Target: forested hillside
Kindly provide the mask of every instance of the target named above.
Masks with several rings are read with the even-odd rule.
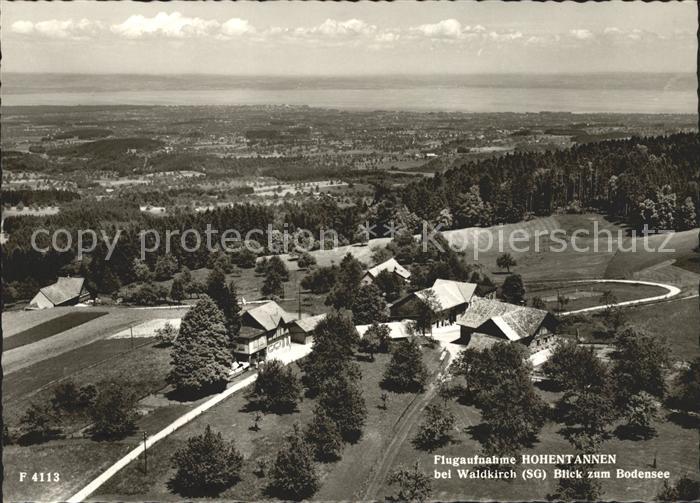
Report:
[[[558,210],[576,211],[582,208],[593,208],[624,219],[634,227],[640,227],[647,222],[649,226],[682,230],[694,227],[692,205],[697,206],[700,174],[700,137],[696,134],[677,134],[668,136],[636,138],[578,145],[566,150],[542,153],[516,153],[455,167],[430,179],[422,180],[402,189],[400,198],[407,207],[419,217],[454,228],[488,225],[518,221],[530,215],[548,215]]]
[[[559,212],[580,212],[591,208],[619,218],[636,228],[685,230],[696,226],[700,161],[700,140],[696,134],[678,134],[665,137],[636,138],[581,145],[564,151],[507,155],[452,168],[441,174],[402,186],[390,185],[391,177],[387,175],[376,186],[374,201],[370,205],[359,199],[351,205],[341,204],[329,194],[301,202],[284,201],[274,207],[262,204],[241,204],[200,212],[183,207],[166,216],[152,216],[138,210],[140,198],[133,196],[115,197],[108,201],[89,198],[64,202],[58,215],[7,217],[3,225],[10,238],[3,246],[3,280],[13,283],[27,295],[60,274],[81,274],[92,278],[96,289],[109,292],[118,284],[126,284],[134,280],[133,264],[139,255],[139,230],[148,229],[165,238],[167,230],[175,232],[171,254],[178,263],[192,269],[206,266],[212,257],[204,244],[195,253],[182,249],[179,238],[190,228],[204,238],[209,224],[216,232],[214,243],[226,229],[235,229],[243,238],[252,229],[261,229],[253,238],[262,246],[261,253],[276,253],[268,244],[280,242],[283,229],[292,234],[299,229],[309,230],[317,239],[322,229],[332,229],[338,234],[340,244],[359,241],[358,226],[367,222],[375,225],[376,235],[381,236],[384,228],[392,226],[417,231],[423,219],[447,229],[512,222]],[[82,229],[104,230],[111,239],[118,228],[122,231],[110,261],[105,261],[106,248],[103,243],[81,263],[76,262],[76,235]],[[73,237],[73,247],[62,252],[42,253],[31,248],[31,234],[40,227],[50,233],[65,228]],[[256,256],[242,250],[232,257],[241,267],[252,267]],[[162,242],[157,251],[147,254],[146,261],[152,269],[167,252]],[[4,194],[4,201],[19,201],[16,195]],[[187,238],[188,248],[195,245],[193,234]],[[47,236],[41,236],[40,245],[46,246]],[[36,202],[49,196],[36,194]]]

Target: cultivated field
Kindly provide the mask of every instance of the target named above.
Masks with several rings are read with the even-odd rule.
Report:
[[[3,313],[3,332],[7,329],[14,335],[47,322],[57,323],[61,316],[76,312],[85,313],[98,312],[106,314],[33,343],[5,351],[3,355],[3,372],[5,376],[24,368],[29,367],[43,360],[57,356],[108,337],[130,326],[155,318],[181,318],[186,311],[186,307],[175,309],[138,309],[123,307],[102,306],[93,308],[70,307],[49,309],[31,312],[13,311]],[[79,363],[83,357],[79,352],[80,356],[74,357]]]
[[[24,345],[33,343],[60,333],[107,314],[105,311],[93,311],[76,311],[65,314],[59,317],[50,319],[7,338],[3,344],[3,351],[7,351]]]

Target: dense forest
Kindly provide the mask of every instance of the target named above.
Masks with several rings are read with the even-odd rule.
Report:
[[[700,137],[696,134],[677,134],[668,136],[616,140],[578,145],[566,150],[541,153],[517,153],[460,166],[403,188],[398,198],[419,218],[441,223],[448,228],[490,225],[518,221],[531,215],[542,216],[558,211],[574,211],[591,208],[625,220],[635,228],[647,223],[650,227],[681,230],[694,227],[694,209],[697,205],[700,179]]]
[[[417,230],[422,219],[447,229],[512,222],[559,212],[599,211],[627,222],[633,228],[671,229],[682,230],[696,227],[700,173],[700,138],[695,134],[678,134],[665,137],[637,138],[579,145],[566,151],[512,154],[455,167],[435,176],[405,185],[390,184],[390,175],[376,183],[375,198],[370,205],[360,200],[348,207],[326,194],[304,202],[285,201],[277,206],[242,204],[201,212],[182,209],[165,216],[153,216],[139,211],[140,196],[115,197],[107,203],[89,198],[64,201],[58,215],[7,217],[3,225],[10,238],[2,247],[3,281],[13,283],[20,297],[62,274],[84,274],[91,278],[96,289],[107,292],[114,291],[114,286],[134,281],[134,261],[139,257],[139,231],[150,228],[164,237],[166,230],[182,233],[192,228],[205,237],[208,226],[221,232],[235,228],[243,237],[250,230],[261,229],[264,233],[255,237],[265,254],[278,252],[268,242],[279,243],[281,231],[309,230],[316,238],[323,229],[332,229],[338,234],[341,244],[359,241],[357,227],[367,221],[376,225],[378,231],[392,222],[409,230]],[[102,244],[82,262],[76,261],[76,236],[79,229],[103,231],[111,238],[119,228],[121,233],[111,260],[105,261],[106,247]],[[65,228],[73,237],[73,247],[64,251],[37,252],[30,247],[32,233],[40,227],[52,232]],[[170,253],[180,265],[193,269],[206,266],[211,258],[206,246],[193,253],[182,249],[176,237]],[[55,194],[22,195],[4,192],[3,201],[12,201],[32,196],[36,202],[52,198]],[[166,253],[165,245],[146,256],[146,264],[153,270]],[[241,250],[231,258],[241,266],[253,267],[255,256]],[[193,234],[187,238],[188,246],[193,247],[195,238]]]

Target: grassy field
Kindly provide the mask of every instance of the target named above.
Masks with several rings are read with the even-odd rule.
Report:
[[[698,229],[680,232],[667,235],[655,235],[648,238],[647,250],[644,246],[643,238],[636,238],[636,250],[616,253],[610,262],[605,272],[605,277],[612,278],[621,278],[630,277],[632,273],[647,268],[669,261],[675,261],[676,265],[696,273],[700,273],[699,254],[695,251],[698,246]],[[624,248],[629,249],[631,244],[627,243]]]
[[[668,292],[664,288],[646,285],[603,283],[562,283],[556,284],[528,286],[528,291],[525,298],[530,303],[531,299],[537,296],[544,300],[548,309],[558,309],[557,297],[558,293],[570,300],[563,310],[575,310],[602,305],[601,296],[608,290],[612,292],[618,302],[640,299],[664,294]]]
[[[700,355],[700,348],[698,344],[698,326],[700,326],[700,312],[697,298],[668,301],[646,305],[624,308],[625,321],[645,329],[651,333],[666,337],[669,344],[671,360],[676,361],[688,361]],[[565,318],[566,322],[571,324],[563,329],[566,334],[573,335],[578,332],[583,340],[596,340],[592,332],[594,328],[603,325],[603,313],[592,314],[578,315],[572,319]],[[612,340],[603,340],[598,342],[612,343]]]
[[[136,425],[136,432],[120,441],[97,441],[77,432],[89,424],[88,420],[78,417],[65,417],[62,424],[67,434],[73,434],[74,438],[55,439],[42,444],[26,446],[15,445],[7,446],[2,454],[6,473],[2,491],[8,500],[61,500],[69,497],[110,465],[139,444],[143,431],[150,435],[162,429],[179,417],[211,397],[206,397],[190,402],[181,402],[168,397],[170,388],[166,386],[165,379],[170,368],[170,349],[154,346],[152,339],[146,339],[146,344],[128,353],[123,353],[109,361],[79,372],[72,377],[78,385],[97,383],[106,379],[117,379],[126,386],[132,386],[141,398],[137,406],[141,416]],[[56,472],[61,474],[61,484],[29,484],[19,482],[19,471]],[[10,403],[4,404],[5,412],[4,419],[12,424],[24,410],[24,401],[13,401],[10,396]],[[34,394],[33,399],[38,401],[51,398],[53,385]],[[234,383],[248,376],[244,374],[234,379]],[[129,342],[120,340],[100,342]]]
[[[18,333],[6,339],[3,344],[3,352],[50,337],[107,314],[105,311],[75,311],[44,322]]]
[[[229,500],[242,499],[252,501],[264,499],[267,480],[254,474],[256,458],[273,456],[285,435],[296,422],[302,426],[310,421],[316,399],[303,399],[295,413],[284,415],[266,414],[257,433],[251,431],[252,413],[243,411],[246,403],[242,393],[238,393],[153,447],[149,455],[149,470],[146,476],[138,463],[133,463],[100,488],[94,498],[102,500],[178,500],[182,498],[170,491],[168,484],[174,473],[169,459],[177,449],[182,446],[188,437],[201,433],[208,424],[227,439],[234,439],[237,447],[244,455],[245,463],[241,481],[218,497]],[[347,445],[339,462],[318,465],[322,480],[322,486],[314,499],[356,499],[361,496],[363,488],[375,462],[380,458],[390,438],[393,425],[415,395],[389,393],[388,410],[379,409],[381,391],[379,385],[389,355],[378,355],[375,362],[359,361],[363,376],[361,385],[368,408],[368,417],[362,438],[355,444]],[[425,349],[426,361],[433,370],[438,365],[437,350]]]
[[[617,454],[617,463],[608,469],[649,469],[656,454],[658,469],[669,470],[674,480],[687,473],[697,479],[697,432],[677,425],[664,417],[655,424],[657,435],[649,440],[639,441],[621,440],[614,435],[602,444],[599,452]],[[443,501],[458,500],[515,501],[544,500],[547,494],[554,492],[557,484],[550,475],[554,466],[550,466],[547,481],[526,481],[521,478],[510,480],[460,480],[454,468],[451,479],[433,480],[432,498]],[[481,445],[468,432],[469,427],[480,424],[480,413],[477,409],[451,401],[449,405],[457,419],[451,442],[448,446],[438,449],[433,453],[417,450],[410,441],[404,443],[396,464],[410,465],[418,460],[423,471],[432,476],[435,470],[445,471],[448,466],[434,464],[434,453],[449,456],[469,456],[481,454]],[[603,499],[622,501],[639,500],[648,501],[659,491],[660,480],[603,480]],[[532,454],[575,453],[574,447],[560,434],[561,425],[550,423],[543,428],[538,440],[532,447],[524,449],[521,453]],[[378,497],[394,494],[394,488],[384,485]],[[418,429],[414,429],[408,439],[415,437]],[[529,465],[519,465],[517,472]]]

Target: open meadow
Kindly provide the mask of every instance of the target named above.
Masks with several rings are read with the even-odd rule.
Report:
[[[116,499],[132,501],[154,500],[161,501],[174,501],[183,498],[170,490],[169,483],[174,473],[170,460],[171,456],[191,436],[201,433],[207,425],[220,432],[226,440],[235,440],[236,446],[245,458],[241,481],[217,497],[225,499],[261,500],[268,497],[265,491],[267,480],[255,474],[257,459],[273,457],[284,436],[296,423],[303,427],[311,418],[316,399],[303,398],[295,412],[281,415],[266,414],[261,422],[259,431],[252,431],[253,413],[245,411],[246,401],[242,392],[236,394],[154,446],[149,452],[148,474],[144,474],[142,463],[132,463],[99,489],[92,499],[96,501]],[[374,362],[358,359],[362,374],[361,387],[368,411],[368,418],[361,439],[356,443],[345,446],[340,460],[334,463],[318,464],[322,487],[315,497],[322,499],[357,499],[361,497],[374,465],[380,461],[398,420],[417,395],[409,393],[401,394],[388,392],[387,410],[380,408],[380,383],[389,355],[378,354]],[[439,364],[438,351],[424,347],[424,358],[430,372],[436,372]],[[298,374],[298,366],[293,364]]]

